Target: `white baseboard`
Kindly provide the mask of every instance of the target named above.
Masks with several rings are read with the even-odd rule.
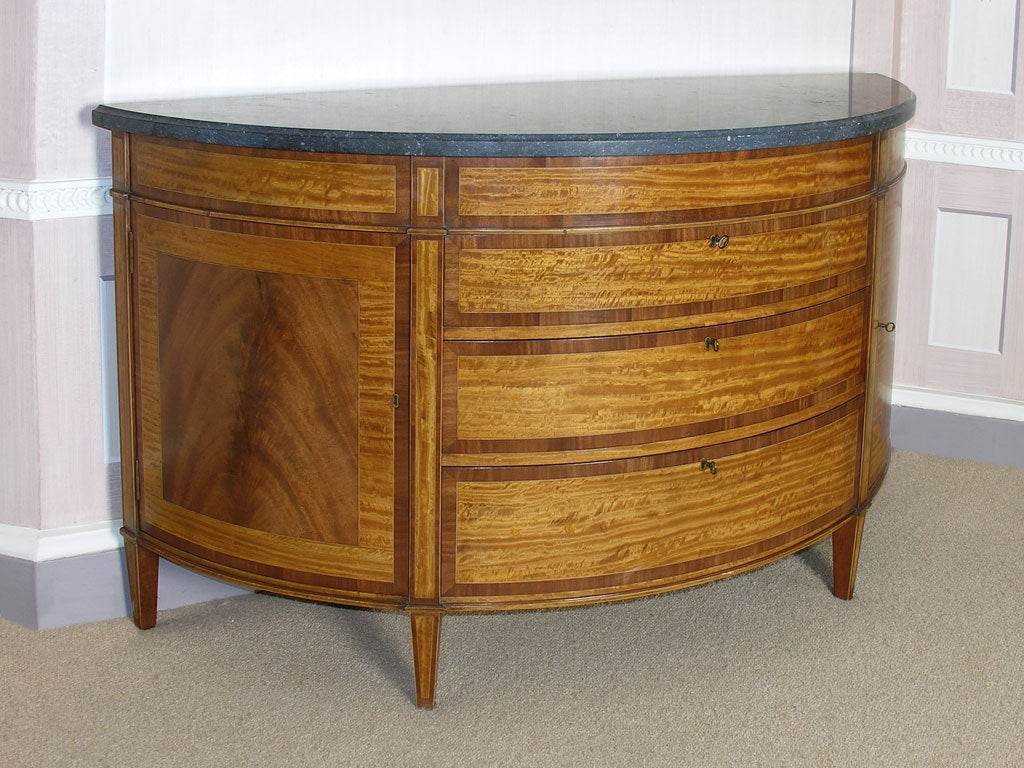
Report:
[[[894,386],[892,392],[892,405],[916,408],[926,410],[1013,421],[1024,421],[1024,403],[1015,401],[957,393],[949,393],[919,388]]]
[[[116,550],[122,546],[122,539],[119,532],[121,525],[120,519],[62,528],[40,530],[31,528],[0,524],[0,555],[35,562],[47,561]]]
[[[97,523],[47,530],[0,524],[0,616],[33,629],[45,629],[130,616],[120,519]],[[249,593],[246,589],[192,572],[166,561],[160,561],[158,609],[162,610]]]

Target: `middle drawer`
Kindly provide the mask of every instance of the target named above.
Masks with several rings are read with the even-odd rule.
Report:
[[[492,342],[448,341],[443,344],[442,442],[447,454],[487,454],[579,451],[666,441],[726,430],[793,415],[826,401],[853,397],[864,388],[863,344],[867,291],[861,290],[836,300],[776,316],[712,327],[646,334],[579,339]]]

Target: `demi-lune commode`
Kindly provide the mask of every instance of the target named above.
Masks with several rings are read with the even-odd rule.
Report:
[[[536,608],[609,601],[679,589],[761,566],[832,536],[834,594],[852,597],[865,512],[887,469],[903,128],[914,111],[914,94],[886,76],[857,74],[664,79],[418,88],[181,100],[97,107],[92,120],[112,133],[124,540],[134,622],[143,629],[155,624],[159,559],[273,593],[350,605],[406,610],[411,618],[417,705],[433,707],[441,616],[446,612]]]

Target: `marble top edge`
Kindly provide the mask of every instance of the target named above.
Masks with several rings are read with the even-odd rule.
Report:
[[[178,140],[241,147],[305,151],[426,156],[578,156],[671,154],[771,148],[855,138],[898,127],[914,116],[915,96],[907,87],[880,74],[779,75],[467,85],[180,99],[97,106],[92,122],[103,128]]]

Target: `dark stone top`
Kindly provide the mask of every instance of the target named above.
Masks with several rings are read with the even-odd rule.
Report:
[[[231,146],[293,150],[397,155],[511,157],[679,154],[768,148],[827,142],[871,134],[899,126],[914,116],[915,96],[905,85],[884,76],[871,74],[809,74],[466,85],[184,99],[98,106],[93,112],[93,123],[103,128],[172,139]]]

